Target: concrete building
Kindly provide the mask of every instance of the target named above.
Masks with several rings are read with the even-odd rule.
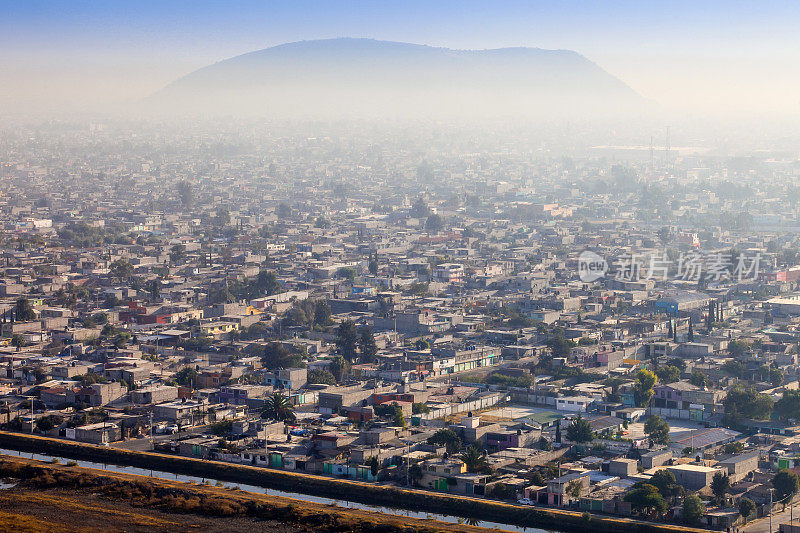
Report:
[[[666,449],[660,450],[653,450],[642,454],[640,459],[643,469],[647,470],[665,465],[673,458],[673,454],[672,450]]]
[[[177,387],[162,385],[156,385],[131,391],[131,402],[137,404],[153,404],[171,401],[178,398],[178,391]]]
[[[265,381],[267,384],[279,389],[288,389],[290,390],[302,388],[308,383],[307,373],[307,369],[303,368],[290,368],[286,369],[280,369],[274,372],[266,374]]]
[[[155,405],[153,409],[153,415],[155,420],[164,420],[173,423],[189,423],[193,417],[198,415],[206,407],[204,403],[194,400],[187,400],[185,401],[174,401]]]
[[[618,476],[622,478],[628,477],[637,473],[638,469],[638,461],[634,459],[618,458],[619,459],[614,459],[609,462],[609,468],[608,473],[613,476]]]
[[[757,469],[760,455],[760,452],[756,451],[734,456],[719,462],[714,466],[726,469],[732,483],[742,480],[747,474]]]
[[[720,468],[689,464],[668,466],[667,469],[674,474],[677,483],[686,489],[694,491],[702,489],[710,485],[713,478],[714,474],[724,470]]]
[[[107,444],[119,440],[121,437],[120,427],[115,424],[107,422],[102,422],[98,423],[75,427],[75,440],[95,444]]]

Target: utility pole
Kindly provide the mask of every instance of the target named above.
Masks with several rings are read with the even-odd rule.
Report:
[[[769,490],[770,494],[770,498],[769,517],[769,532],[771,533],[773,532],[772,523],[772,514],[773,500],[773,496],[774,488],[770,488]]]
[[[409,486],[410,480],[410,444],[408,441],[406,444],[407,451],[406,458],[406,486]]]

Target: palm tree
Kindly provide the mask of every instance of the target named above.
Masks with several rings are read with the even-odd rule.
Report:
[[[15,347],[17,352],[19,352],[21,347],[25,346],[26,342],[24,337],[23,336],[18,334],[14,334],[13,336],[12,334],[11,344]]]
[[[279,392],[275,392],[268,400],[261,414],[261,418],[269,418],[282,421],[294,419],[293,407],[286,396]]]
[[[458,458],[467,466],[467,471],[471,473],[484,472],[488,469],[488,464],[484,455],[481,449],[474,445],[472,445],[463,452]]]

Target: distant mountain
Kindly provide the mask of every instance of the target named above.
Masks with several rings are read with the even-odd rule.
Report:
[[[644,99],[624,83],[574,51],[531,48],[507,48],[487,50],[456,50],[404,43],[363,39],[341,38],[290,43],[238,56],[200,69],[177,80],[146,100],[148,106],[166,111],[218,114],[252,114],[298,116],[418,116],[579,115],[583,114],[602,115],[642,109],[645,105]]]

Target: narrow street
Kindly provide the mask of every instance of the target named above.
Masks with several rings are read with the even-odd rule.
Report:
[[[796,519],[800,519],[800,503],[795,502],[792,506],[787,506],[784,511],[779,511],[780,505],[775,505],[775,511],[772,515],[772,528],[770,531],[770,521],[769,517],[760,518],[752,521],[740,528],[744,533],[769,533],[779,531],[780,523],[788,523],[792,518]]]

